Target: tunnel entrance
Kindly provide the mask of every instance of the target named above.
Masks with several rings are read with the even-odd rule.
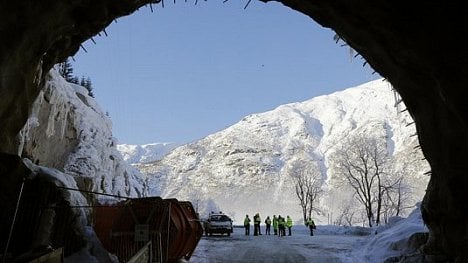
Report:
[[[430,230],[429,242],[425,247],[425,253],[448,255],[449,259],[462,262],[468,258],[466,250],[467,244],[468,207],[465,202],[468,180],[464,167],[468,148],[466,106],[465,107],[468,55],[458,36],[467,33],[468,18],[464,15],[461,3],[432,3],[422,6],[414,6],[404,3],[355,1],[315,2],[284,0],[280,2],[309,16],[325,27],[333,28],[335,32],[368,61],[373,68],[392,83],[403,99],[415,121],[422,149],[431,166],[431,181],[422,207],[424,219]],[[0,67],[2,104],[0,108],[1,129],[0,134],[0,151],[15,154],[16,147],[16,136],[24,124],[33,101],[37,96],[45,75],[54,64],[77,52],[82,42],[98,33],[115,18],[129,14],[148,3],[147,1],[81,1],[67,2],[48,0],[39,4],[28,1],[2,3],[0,10],[2,39],[9,39],[0,46]],[[17,17],[25,18],[18,22]]]

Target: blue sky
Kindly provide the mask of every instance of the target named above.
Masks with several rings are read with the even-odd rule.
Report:
[[[249,114],[271,110],[282,104],[306,100],[319,95],[327,94],[379,78],[378,74],[372,75],[372,68],[362,66],[363,62],[360,58],[351,59],[349,48],[335,43],[332,31],[320,26],[310,18],[274,2],[266,4],[255,0],[244,10],[247,1],[232,0],[225,3],[220,0],[200,1],[194,6],[194,0],[186,2],[182,0],[166,1],[164,9],[159,5],[153,5],[154,13],[149,8],[143,8],[131,15],[111,24],[106,30],[108,36],[95,37],[96,45],[89,41],[83,44],[88,53],[81,50],[75,55],[73,65],[76,75],[89,76],[92,80],[96,99],[103,109],[109,113],[113,123],[113,132],[119,143],[142,144],[157,142],[169,142],[186,143],[199,139],[228,127]]]

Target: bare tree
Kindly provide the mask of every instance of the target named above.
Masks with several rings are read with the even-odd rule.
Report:
[[[366,213],[368,224],[372,228],[374,221],[378,225],[380,222],[380,218],[385,190],[383,178],[389,160],[385,141],[374,137],[358,135],[349,138],[342,146],[340,150],[335,151],[331,159],[332,164],[335,170],[352,188],[355,192],[357,200],[364,206]],[[376,216],[374,213],[374,208],[376,211]]]
[[[316,203],[318,199],[323,192],[322,188],[323,180],[320,171],[316,165],[312,163],[304,161],[295,161],[292,165],[290,169],[290,173],[295,185],[295,191],[300,203],[302,209],[304,222],[306,221],[307,217],[311,217],[312,212],[320,212]]]
[[[411,202],[412,190],[405,178],[404,172],[398,172],[396,177],[390,182],[385,186],[384,196],[383,200],[384,204],[384,210],[382,213],[385,223],[387,223],[389,217],[394,216],[399,216],[406,209],[411,208],[407,204]]]
[[[352,201],[348,201],[348,202],[343,203],[340,208],[339,213],[335,221],[336,226],[337,225],[346,225],[351,226],[353,225],[355,216],[357,212],[357,210],[354,205]]]

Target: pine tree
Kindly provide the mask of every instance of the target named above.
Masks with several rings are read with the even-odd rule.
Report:
[[[68,82],[72,82],[73,84],[74,78],[73,73],[73,69],[71,63],[70,64],[68,57],[64,62],[60,63],[59,64],[59,74]]]
[[[80,81],[79,85],[85,87],[86,83],[86,80],[84,76],[82,76],[80,80]]]
[[[68,82],[76,84],[79,84],[79,80],[78,77],[75,76],[71,78],[72,79],[68,81]]]
[[[73,75],[73,68],[68,58],[63,62],[58,64],[59,68],[58,66],[59,73],[67,82],[76,84],[80,85],[84,87],[88,90],[88,94],[89,96],[94,98],[93,88],[92,87],[92,83],[90,77],[85,78],[83,75],[81,78],[77,78],[79,77]]]
[[[94,98],[94,95],[92,91],[93,90],[92,83],[90,77],[87,77],[85,81],[83,76],[82,79],[84,85],[81,85],[84,87],[88,90],[88,94],[89,96]]]

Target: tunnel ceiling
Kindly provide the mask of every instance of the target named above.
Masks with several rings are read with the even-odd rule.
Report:
[[[462,1],[428,1],[418,4],[406,1],[362,0],[339,0],[329,1],[283,0],[277,1],[312,18],[323,26],[332,29],[367,61],[376,71],[389,80],[402,97],[409,111],[415,120],[421,147],[432,168],[431,179],[422,207],[423,217],[430,230],[430,238],[425,247],[425,253],[445,255],[450,259],[468,260],[466,249],[468,245],[468,204],[464,202],[467,198],[468,181],[464,167],[468,156],[467,104],[468,53],[462,38],[468,34],[468,17]],[[17,147],[16,136],[26,120],[31,106],[43,83],[45,74],[55,64],[76,53],[81,43],[100,32],[116,18],[130,14],[142,6],[157,1],[139,0],[21,0],[5,0],[0,3],[0,94],[2,101],[0,108],[0,151],[15,154]]]

